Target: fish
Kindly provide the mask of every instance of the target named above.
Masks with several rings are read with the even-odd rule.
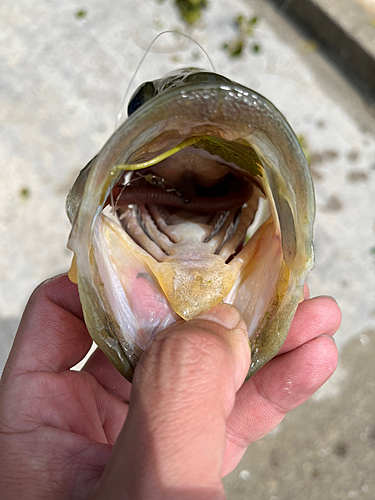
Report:
[[[234,305],[240,312],[247,326],[251,357],[248,379],[278,353],[285,339],[298,304],[302,300],[305,277],[314,266],[313,229],[315,214],[314,189],[308,165],[295,134],[283,116],[270,101],[258,93],[215,72],[197,68],[181,68],[153,81],[144,82],[135,92],[128,103],[128,118],[115,131],[100,151],[81,171],[67,197],[66,210],[72,225],[68,246],[74,254],[69,277],[77,284],[86,324],[92,339],[124,377],[131,381],[137,363],[158,332],[178,321],[186,321],[222,302]]]

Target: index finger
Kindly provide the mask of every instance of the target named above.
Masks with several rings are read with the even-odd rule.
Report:
[[[317,337],[323,335],[333,336],[340,326],[341,320],[341,311],[335,300],[331,297],[323,296],[320,296],[305,300],[299,304],[286,339],[278,355],[288,352]]]
[[[35,290],[30,298],[23,315],[7,362],[4,369],[4,376],[17,372],[38,371],[58,372],[69,369],[80,361],[87,353],[92,343],[84,322],[77,286],[70,281],[66,274],[50,279],[43,283]]]

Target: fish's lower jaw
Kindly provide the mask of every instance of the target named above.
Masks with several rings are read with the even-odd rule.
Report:
[[[200,313],[209,309],[222,302],[229,293],[236,279],[236,273],[233,268],[216,255],[209,255],[200,260],[175,260],[167,262],[158,263],[155,273],[159,283],[168,301],[175,312],[185,320],[190,320]]]

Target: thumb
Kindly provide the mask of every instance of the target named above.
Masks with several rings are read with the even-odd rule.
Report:
[[[220,474],[225,449],[226,421],[233,407],[236,392],[242,384],[249,368],[250,356],[246,327],[236,308],[225,304],[220,304],[209,311],[201,314],[189,322],[180,322],[166,329],[158,335],[142,357],[135,371],[130,402],[129,413],[99,487],[97,500],[102,498],[141,499],[225,499]]]

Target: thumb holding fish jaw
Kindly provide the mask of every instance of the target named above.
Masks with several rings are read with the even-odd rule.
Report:
[[[245,379],[250,363],[250,352],[245,324],[234,307],[225,304],[221,304],[189,321],[177,323],[160,333],[138,363],[134,376],[128,416],[100,483],[95,499],[164,499],[216,499],[225,499],[221,478],[221,473],[226,441],[226,421],[233,407],[236,393]]]

